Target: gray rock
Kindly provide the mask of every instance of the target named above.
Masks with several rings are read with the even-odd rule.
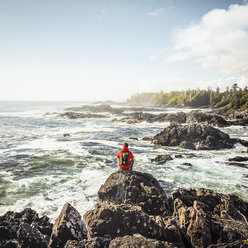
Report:
[[[142,207],[143,211],[149,214],[155,215],[160,214],[160,215],[167,214],[169,210],[167,198],[162,188],[157,180],[150,174],[133,171],[124,171],[120,170],[111,174],[103,185],[99,188],[98,194],[100,201],[104,201],[116,204],[120,204],[122,203],[136,205]]]
[[[154,136],[152,143],[154,144],[166,146],[179,146],[183,148],[197,150],[205,150],[227,148],[232,148],[236,140],[230,139],[229,135],[209,125],[195,124],[184,126],[177,124],[172,124],[167,127],[160,133]]]
[[[55,248],[56,247],[64,247],[65,243],[69,240],[82,240],[87,237],[87,230],[85,225],[81,218],[81,216],[77,210],[68,203],[66,203],[63,208],[59,216],[56,220],[53,226],[52,233],[49,244],[49,247]]]
[[[164,164],[168,161],[173,160],[171,156],[169,155],[159,155],[157,156],[153,159],[150,161],[155,162],[158,164]]]
[[[95,237],[97,236],[114,238],[119,236],[132,235],[138,233],[148,238],[158,239],[170,242],[173,240],[177,243],[182,244],[180,232],[176,222],[165,223],[162,217],[156,216],[150,216],[142,211],[141,207],[124,204],[113,205],[105,202],[96,204],[95,209],[89,211],[85,213],[84,218],[85,222],[87,226],[90,237]]]
[[[230,126],[230,123],[223,118],[222,116],[215,114],[203,112],[195,111],[191,111],[191,112],[187,114],[186,121],[186,123],[204,123],[221,127]]]

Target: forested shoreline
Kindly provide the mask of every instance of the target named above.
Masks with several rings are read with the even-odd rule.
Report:
[[[138,93],[134,95],[127,99],[128,104],[134,104],[169,105],[174,106],[197,107],[206,107],[204,106],[219,108],[227,109],[244,110],[248,110],[248,88],[246,87],[242,89],[237,84],[233,84],[231,88],[227,87],[225,91],[221,92],[219,88],[216,88],[216,91],[209,88],[206,90],[202,90],[198,89],[194,90],[188,89],[190,90],[180,91],[164,92],[162,91],[155,93],[154,92]]]

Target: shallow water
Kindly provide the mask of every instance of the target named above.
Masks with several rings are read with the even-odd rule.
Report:
[[[87,210],[93,207],[97,199],[97,192],[110,173],[114,172],[117,168],[115,155],[122,143],[126,141],[130,144],[130,150],[135,154],[135,170],[151,173],[158,179],[173,183],[176,187],[209,188],[218,192],[235,194],[247,201],[248,197],[248,169],[227,165],[228,158],[240,155],[248,155],[243,153],[247,148],[237,144],[234,149],[227,149],[215,151],[192,151],[174,147],[170,148],[152,145],[149,141],[138,141],[130,139],[130,137],[141,138],[147,136],[152,136],[160,132],[168,123],[152,123],[129,124],[113,122],[114,115],[104,119],[83,119],[71,120],[50,115],[43,115],[47,113],[60,112],[66,107],[83,105],[84,103],[37,103],[0,102],[0,216],[9,210],[19,211],[26,207],[34,208],[39,214],[46,214],[54,220],[58,215],[65,202],[69,202],[83,214]],[[163,165],[158,165],[150,161],[157,155],[166,153],[174,157],[175,153],[189,154],[193,153],[196,157],[188,158],[176,158]],[[233,127],[221,128],[232,137],[242,138],[248,141],[248,127]],[[177,109],[167,109],[168,112],[182,111]],[[71,137],[63,137],[63,133],[69,133]],[[183,165],[184,161],[193,165],[191,166]]]

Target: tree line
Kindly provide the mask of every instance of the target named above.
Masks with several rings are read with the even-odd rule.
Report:
[[[227,109],[244,110],[248,110],[248,88],[246,87],[242,89],[237,84],[233,84],[231,88],[227,87],[225,91],[221,92],[218,86],[215,91],[210,88],[206,90],[202,90],[198,89],[196,90],[174,91],[167,93],[162,91],[155,93],[140,93],[133,95],[126,101],[131,104],[157,104],[162,105],[164,104],[174,106],[202,107],[206,106]]]

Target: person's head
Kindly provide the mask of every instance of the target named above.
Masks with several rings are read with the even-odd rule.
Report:
[[[129,148],[128,147],[128,143],[123,143],[123,147]]]

